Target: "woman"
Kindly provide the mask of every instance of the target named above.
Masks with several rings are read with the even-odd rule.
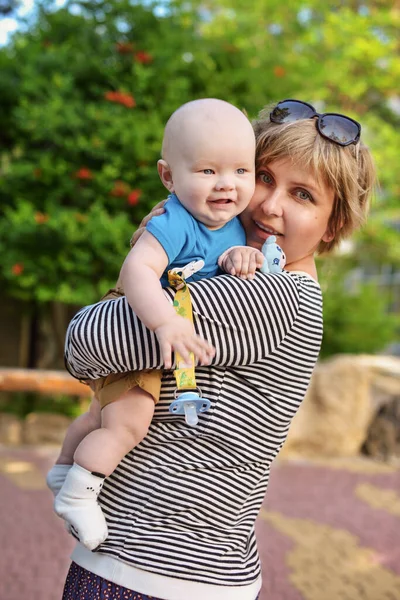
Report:
[[[225,275],[190,285],[196,331],[214,345],[217,351],[210,367],[196,368],[197,384],[212,404],[195,428],[188,428],[182,418],[167,412],[174,395],[175,384],[172,373],[165,373],[160,401],[147,437],[122,462],[105,484],[99,500],[107,520],[109,536],[94,554],[78,544],[64,592],[64,600],[118,599],[201,600],[255,600],[262,585],[253,525],[266,492],[271,464],[285,440],[292,419],[304,396],[319,352],[322,334],[322,303],[313,254],[331,250],[364,221],[374,180],[374,167],[368,150],[360,141],[360,125],[344,116],[318,116],[310,105],[292,100],[279,103],[271,112],[264,112],[255,124],[257,143],[257,186],[249,206],[241,215],[249,246],[259,249],[271,234],[286,253],[286,270],[279,274],[257,274],[252,282]],[[67,337],[66,361],[74,376],[93,379],[113,372],[162,367],[154,335],[143,328],[122,298],[84,308],[72,321]],[[174,292],[166,290],[172,300]]]

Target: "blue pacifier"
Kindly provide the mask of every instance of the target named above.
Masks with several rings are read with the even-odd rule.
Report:
[[[179,415],[184,414],[187,425],[194,427],[198,422],[198,414],[205,412],[210,408],[211,404],[210,400],[203,398],[199,389],[199,393],[192,391],[182,393],[170,404],[169,411],[170,413]]]

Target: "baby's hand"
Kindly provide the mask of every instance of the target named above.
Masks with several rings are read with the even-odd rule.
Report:
[[[264,258],[262,252],[254,248],[247,246],[237,246],[227,250],[219,257],[218,264],[225,272],[239,277],[243,279],[254,280],[255,271],[263,266]]]
[[[196,334],[190,320],[177,314],[176,316],[154,330],[160,345],[161,353],[165,368],[170,369],[172,365],[171,356],[172,351],[179,352],[185,362],[191,365],[191,351],[198,360],[200,364],[205,365],[209,364],[215,353],[214,347],[201,337]]]

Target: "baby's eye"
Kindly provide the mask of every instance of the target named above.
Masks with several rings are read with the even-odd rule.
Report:
[[[214,173],[215,172],[211,169],[203,169],[203,173],[207,175],[210,175]]]
[[[244,168],[238,168],[237,171],[238,174],[242,174],[246,173],[246,169]]]

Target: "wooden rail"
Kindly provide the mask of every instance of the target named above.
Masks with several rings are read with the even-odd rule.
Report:
[[[69,373],[62,371],[57,371],[11,368],[0,368],[0,391],[11,392],[21,391],[30,392],[35,392],[48,395],[61,395],[61,394],[78,396],[82,398],[86,398],[91,397],[92,393],[90,387],[73,378]]]

